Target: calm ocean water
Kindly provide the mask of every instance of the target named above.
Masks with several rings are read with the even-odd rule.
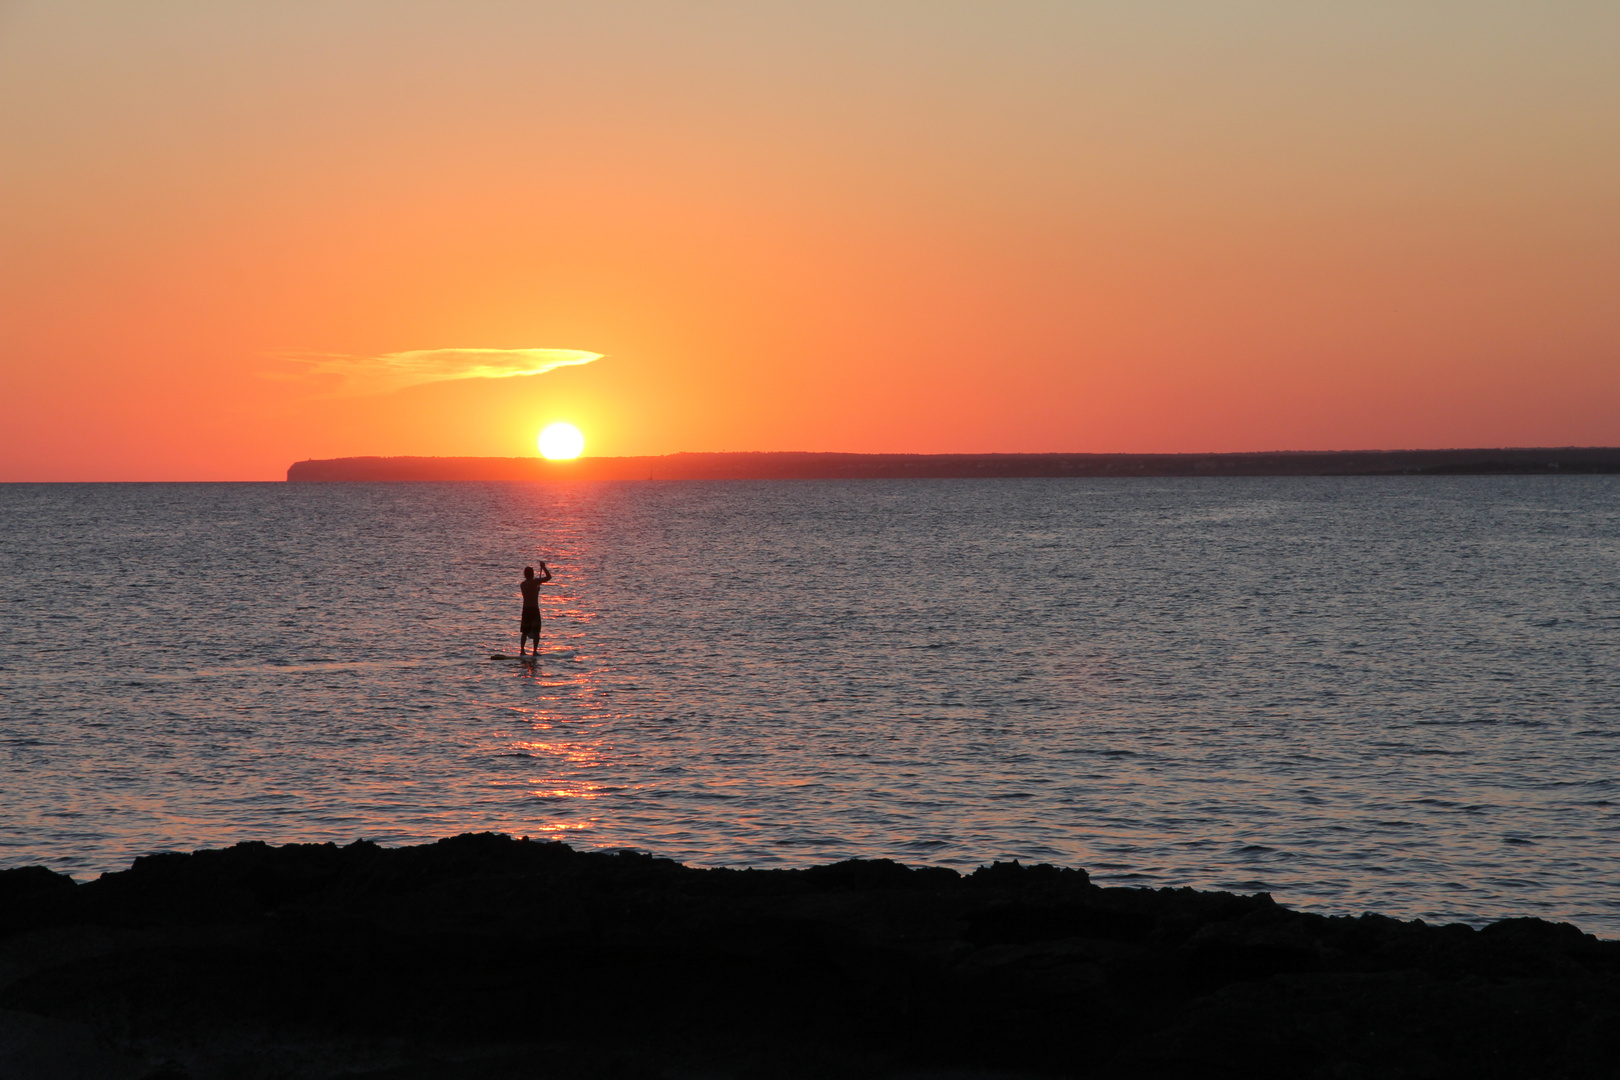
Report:
[[[1620,483],[1603,477],[374,485],[0,485],[0,866],[42,863],[86,877],[148,852],[261,840],[414,843],[473,829],[562,838],[579,847],[636,847],[698,865],[802,865],[860,855],[963,867],[1006,858],[1086,866],[1100,882],[1262,891],[1304,909],[1477,922],[1520,913],[1568,920],[1606,937],[1620,934]],[[557,575],[543,590],[546,653],[537,669],[488,656],[516,650],[521,566],[544,557]]]

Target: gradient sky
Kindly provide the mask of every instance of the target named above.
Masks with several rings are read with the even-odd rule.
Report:
[[[1620,3],[1494,2],[747,3],[0,2],[0,479],[279,479],[294,459],[362,454],[525,455],[547,421],[576,422],[595,456],[705,450],[984,451],[1162,451],[1620,444]],[[515,374],[549,356],[574,360],[543,374]]]

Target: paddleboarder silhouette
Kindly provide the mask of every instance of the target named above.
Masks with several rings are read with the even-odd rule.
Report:
[[[523,599],[520,629],[520,657],[524,655],[528,639],[532,636],[534,643],[534,655],[538,657],[542,622],[539,604],[539,591],[542,584],[551,580],[552,576],[545,562],[540,560],[539,566],[542,577],[536,578],[533,566],[524,567],[524,579],[519,586]]]

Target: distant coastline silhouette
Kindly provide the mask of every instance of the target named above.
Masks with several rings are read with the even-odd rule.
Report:
[[[773,452],[751,453],[681,453],[658,456],[583,458],[555,461],[538,458],[362,457],[300,461],[288,467],[287,480],[297,482],[614,480],[1025,478],[1094,477],[1607,474],[1620,473],[1620,447],[1563,447],[1559,448],[1479,448],[1475,449],[1121,454],[1097,453],[885,454]]]
[[[520,622],[520,657],[524,655],[529,637],[533,639],[535,656],[539,655],[542,620],[539,605],[539,591],[542,584],[551,580],[552,576],[544,560],[538,562],[542,577],[536,578],[533,566],[524,567],[524,579],[519,585],[523,598],[523,603]]]

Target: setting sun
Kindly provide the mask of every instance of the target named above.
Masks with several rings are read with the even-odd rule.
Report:
[[[560,422],[549,425],[540,432],[538,440],[539,451],[545,458],[553,460],[571,459],[579,457],[584,447],[584,438],[579,429],[569,423]]]

